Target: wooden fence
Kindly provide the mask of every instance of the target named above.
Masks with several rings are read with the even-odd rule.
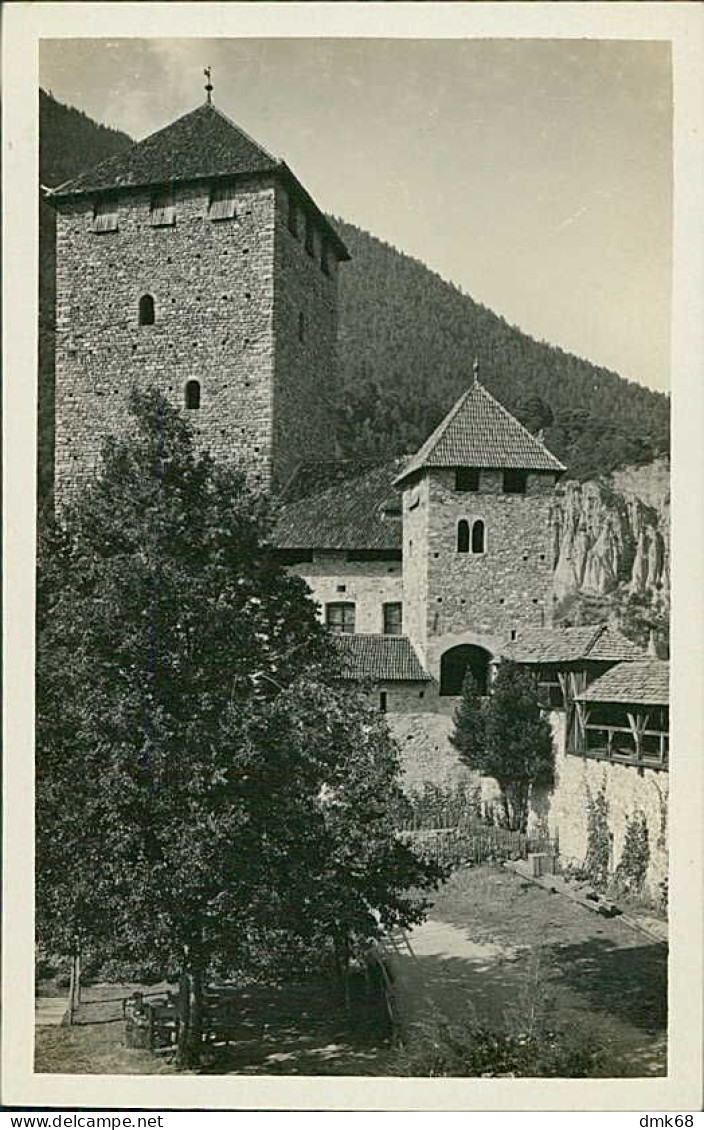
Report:
[[[530,835],[498,827],[484,825],[468,820],[451,827],[413,827],[399,829],[399,836],[407,842],[411,843],[418,852],[444,866],[457,866],[467,863],[479,864],[507,859],[525,859],[531,852],[546,852],[557,855],[558,848],[557,843],[547,837]]]

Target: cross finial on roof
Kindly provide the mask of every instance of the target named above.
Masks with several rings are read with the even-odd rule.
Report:
[[[475,386],[479,384],[479,361],[477,357],[475,357],[473,363],[473,382]]]
[[[207,103],[210,104],[212,103],[212,96],[213,86],[211,80],[211,66],[204,69],[204,74],[208,81],[205,87],[206,92],[207,96]]]

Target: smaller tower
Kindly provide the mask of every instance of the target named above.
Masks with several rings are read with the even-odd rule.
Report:
[[[489,664],[503,643],[517,636],[522,628],[548,625],[551,619],[552,573],[550,522],[554,485],[565,467],[479,383],[476,361],[473,382],[395,481],[403,494],[404,626],[429,673],[439,681],[441,694],[456,694],[468,664],[483,684]]]

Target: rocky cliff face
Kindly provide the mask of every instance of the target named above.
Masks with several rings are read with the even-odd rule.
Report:
[[[622,598],[635,597],[647,602],[654,610],[665,611],[669,604],[669,496],[664,489],[657,494],[649,480],[649,505],[633,490],[617,491],[611,482],[599,480],[581,483],[570,480],[558,487],[553,515],[554,544],[553,552],[555,595],[560,601],[573,592],[592,597],[602,597],[618,593]]]

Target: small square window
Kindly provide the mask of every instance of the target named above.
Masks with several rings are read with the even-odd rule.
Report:
[[[94,207],[93,230],[96,232],[105,232],[118,230],[118,203],[116,198],[112,197],[107,197],[96,201]]]
[[[170,188],[156,192],[152,195],[150,217],[151,226],[173,226],[175,223],[175,210],[173,196]]]
[[[475,492],[479,490],[479,470],[475,468],[456,468],[455,487],[456,491],[469,492]]]
[[[526,494],[527,473],[521,470],[507,469],[503,473],[503,492],[509,494]]]
[[[234,187],[230,184],[214,184],[211,190],[209,213],[209,218],[214,221],[232,219],[236,218],[236,200]]]

